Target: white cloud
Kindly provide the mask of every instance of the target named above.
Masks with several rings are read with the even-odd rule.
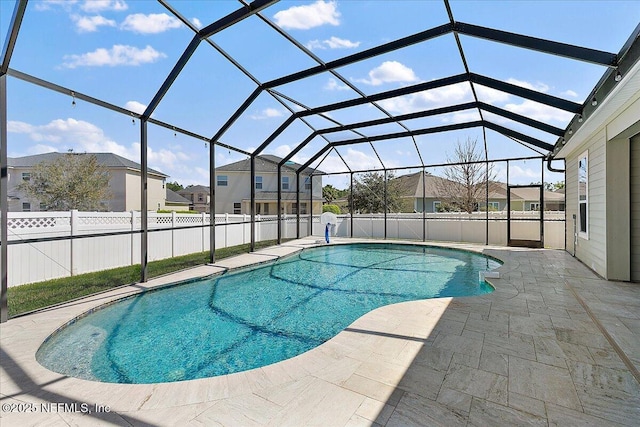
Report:
[[[55,147],[47,145],[41,144],[37,144],[37,145],[30,147],[26,150],[29,155],[34,155],[47,153],[51,152],[55,152],[59,151]]]
[[[335,91],[335,90],[339,91],[346,90],[350,90],[350,89],[347,85],[341,84],[335,79],[334,78],[330,78],[326,84],[324,85],[323,89],[331,91]]]
[[[561,123],[567,123],[573,116],[573,114],[566,111],[561,110],[529,100],[524,100],[521,104],[510,103],[505,105],[504,109],[543,122],[553,121]]]
[[[578,95],[575,91],[571,90],[567,90],[563,92],[561,92],[561,95],[566,96],[573,98],[577,98],[578,96]]]
[[[8,121],[8,132],[25,134],[32,140],[38,142],[47,141],[50,145],[38,144],[28,149],[30,154],[36,154],[53,151],[64,152],[71,149],[76,152],[110,152],[137,162],[140,158],[140,142],[134,142],[128,147],[113,140],[99,127],[89,122],[70,118],[66,119],[56,119],[44,125],[32,125],[24,122]],[[170,173],[174,171],[179,171],[189,174],[193,168],[187,163],[192,159],[189,155],[181,151],[176,147],[155,149],[148,147],[147,155],[150,167]]]
[[[191,21],[195,27],[199,29],[203,27],[203,26],[200,20],[199,19],[194,17],[194,18],[191,19]]]
[[[348,49],[357,48],[360,44],[360,42],[353,42],[349,40],[345,39],[341,39],[337,37],[333,36],[331,38],[321,41],[316,39],[308,42],[306,46],[309,50],[320,49],[324,49],[328,48],[333,49]]]
[[[124,0],[85,0],[85,2],[80,6],[82,10],[89,13],[109,10],[112,11],[123,11],[128,9],[128,6]]]
[[[475,85],[476,92],[480,101],[492,104],[506,102],[510,99],[510,95],[508,93],[504,92],[491,88],[479,85]]]
[[[507,83],[526,88],[532,90],[545,93],[549,91],[549,86],[544,83],[540,82],[532,83],[515,79],[516,78],[507,78]]]
[[[116,22],[113,20],[107,19],[99,15],[93,16],[88,16],[72,15],[71,19],[75,22],[77,31],[81,33],[90,32],[96,32],[100,26],[116,27]]]
[[[419,92],[409,95],[379,101],[381,106],[390,112],[395,113],[403,114],[435,108],[467,102],[473,101],[473,97],[468,83],[464,82],[456,84],[442,87],[426,91]]]
[[[77,0],[42,0],[42,1],[35,3],[35,10],[42,11],[49,10],[53,7],[60,6],[66,9],[70,9],[70,7],[77,3]]]
[[[63,66],[67,68],[75,68],[83,66],[136,66],[147,63],[152,63],[167,56],[164,53],[156,51],[153,47],[147,45],[143,50],[132,46],[124,45],[114,45],[111,49],[99,48],[92,52],[85,53],[80,55],[65,55]]]
[[[179,20],[164,13],[158,14],[151,14],[147,15],[138,13],[139,14],[132,14],[127,16],[121,26],[123,30],[130,31],[141,34],[158,34],[174,28],[179,28],[182,24]]]
[[[306,45],[306,48],[310,50],[314,50],[325,49],[325,47],[322,43],[321,41],[316,39],[317,40],[313,40],[309,41]]]
[[[280,117],[283,116],[283,112],[274,108],[267,108],[263,110],[258,114],[254,115],[252,115],[249,117],[255,120],[260,120],[270,118]]]
[[[475,110],[473,110],[458,112],[452,114],[444,115],[441,119],[443,123],[464,123],[469,122],[476,121],[480,120],[480,115],[476,108]]]
[[[369,79],[357,79],[354,81],[376,86],[386,83],[399,82],[403,83],[414,82],[419,80],[412,69],[397,61],[385,61],[379,66],[368,72]]]
[[[45,141],[54,143],[60,145],[55,147],[57,151],[65,151],[69,149],[79,152],[111,152],[128,158],[132,158],[132,151],[107,137],[102,129],[89,122],[70,118],[66,119],[57,119],[52,121],[47,124],[37,126],[22,122],[8,122],[8,132],[25,134],[32,140],[38,142]]]
[[[529,184],[532,182],[541,182],[541,177],[540,168],[538,167],[534,168],[522,167],[520,165],[512,164],[509,167],[509,175],[508,179],[511,184],[522,185]],[[507,182],[507,174],[506,169],[500,162],[495,165],[496,180],[503,182]]]
[[[382,167],[376,156],[374,156],[353,148],[347,148],[346,152],[340,151],[342,157],[352,170],[378,169]],[[317,167],[325,172],[333,173],[336,172],[349,172],[343,161],[335,154],[331,154]],[[385,165],[392,167],[396,166],[396,163],[387,165],[386,159],[385,161]]]
[[[31,133],[34,131],[34,127],[31,125],[24,122],[16,121],[9,120],[8,122],[7,120],[7,131],[10,133],[21,133],[26,134]]]
[[[147,105],[141,103],[136,101],[129,101],[125,104],[125,108],[136,113],[141,114],[146,110],[147,106]]]
[[[292,148],[288,145],[284,144],[275,148],[274,153],[277,156],[283,158],[289,154],[292,150]]]
[[[349,40],[345,39],[341,39],[337,37],[333,36],[329,39],[322,42],[327,45],[330,49],[346,49],[357,48],[360,44],[360,42],[353,42]]]
[[[294,6],[278,12],[273,16],[277,25],[285,29],[299,29],[304,30],[324,25],[326,24],[336,26],[340,24],[340,14],[337,10],[337,3],[334,1],[317,0],[314,4],[299,6]]]

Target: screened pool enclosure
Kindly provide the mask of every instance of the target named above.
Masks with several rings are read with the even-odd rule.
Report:
[[[635,2],[580,2],[354,1],[246,1],[68,2],[19,0],[0,2],[0,26],[3,46],[0,68],[0,117],[2,321],[7,321],[7,290],[27,259],[50,270],[46,279],[126,265],[140,265],[139,281],[147,281],[149,261],[197,252],[208,252],[208,262],[215,262],[215,249],[246,243],[252,251],[257,243],[323,235],[325,225],[320,223],[325,185],[346,191],[334,201],[342,206],[334,236],[459,241],[489,244],[564,248],[565,229],[574,223],[564,217],[564,198],[544,184],[564,181],[564,161],[553,156],[604,102],[638,57],[638,9]],[[122,196],[132,207],[120,212],[50,212],[43,206],[19,218],[9,205],[18,198],[11,183],[19,169],[9,160],[50,151],[110,152],[140,163]],[[470,212],[446,212],[435,182],[451,180],[446,171],[459,167],[475,167],[477,199]],[[175,213],[168,203],[151,203],[150,171],[162,171],[162,192],[170,181],[199,186],[203,209],[198,215]],[[379,177],[382,186],[368,188],[378,207],[367,209],[354,205],[355,186],[366,185],[366,177]],[[479,157],[465,159],[455,155],[455,148],[466,141],[475,141]],[[578,9],[591,8],[599,12],[582,15]],[[20,283],[44,280],[25,277]]]

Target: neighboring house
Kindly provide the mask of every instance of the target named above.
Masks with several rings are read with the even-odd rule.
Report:
[[[277,164],[283,159],[272,155],[263,155],[255,159],[255,183],[250,183],[250,160],[248,159],[222,166],[216,168],[216,213],[250,214],[251,184],[255,186],[256,214],[269,215],[277,214],[278,185],[281,189],[282,213],[291,214],[298,212],[298,207],[296,203],[296,175],[295,170],[301,166],[294,162],[288,162],[281,168],[281,183],[277,178]],[[323,173],[312,168],[307,168],[300,173],[299,193],[301,214],[314,213],[322,213],[322,176],[318,175],[311,178],[312,173]],[[311,189],[314,195],[310,201]]]
[[[92,155],[96,156],[98,163],[109,171],[111,175],[109,183],[111,198],[104,201],[106,211],[120,211],[141,210],[140,196],[141,190],[140,174],[141,166],[137,163],[112,153],[77,153],[77,155]],[[67,154],[54,152],[22,157],[8,158],[8,189],[9,211],[41,211],[47,209],[37,200],[31,199],[17,188],[22,182],[30,179],[34,166],[44,161],[51,161]],[[148,210],[164,209],[165,203],[165,181],[168,175],[152,169],[148,169]]]
[[[531,187],[515,187],[511,189],[511,211],[536,211],[540,210],[540,193],[539,188]],[[546,191],[546,189],[543,193],[545,211],[565,211],[565,196],[564,192]],[[506,198],[507,184],[500,182],[492,182],[493,189],[490,195],[500,200],[506,207]]]
[[[596,109],[585,114],[586,119],[576,127],[570,139],[566,140],[564,145],[558,144],[559,151],[555,158],[565,158],[566,172],[565,189],[567,206],[566,227],[566,250],[605,279],[640,282],[640,59],[630,66],[621,81],[615,82],[615,86],[607,98],[599,99]]]
[[[423,200],[425,207],[425,212],[430,213],[438,212],[440,207],[446,202],[439,195],[439,187],[446,184],[447,179],[427,173],[418,172],[413,174],[405,175],[395,178],[398,183],[403,201],[403,210],[410,212],[423,212]],[[535,211],[540,209],[539,190],[535,188],[511,188],[511,211]],[[499,182],[490,182],[488,202],[490,211],[501,211],[506,210],[507,200],[507,184]],[[564,194],[544,190],[544,202],[545,210],[564,210]],[[485,191],[482,191],[482,196],[479,205],[484,206]]]
[[[168,188],[166,190],[165,209],[170,210],[181,211],[185,211],[190,210],[190,206],[191,204],[190,200],[184,197]]]
[[[195,185],[191,185],[177,192],[181,196],[189,201],[189,209],[200,212],[209,213],[210,211],[210,186]]]

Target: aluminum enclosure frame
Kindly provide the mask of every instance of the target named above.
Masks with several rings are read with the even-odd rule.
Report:
[[[301,44],[266,18],[261,12],[274,5],[278,0],[240,1],[241,7],[199,30],[165,0],[157,0],[163,7],[192,30],[194,35],[142,114],[125,109],[67,87],[63,87],[12,68],[10,62],[27,8],[28,0],[17,0],[0,58],[0,157],[2,174],[0,178],[0,267],[2,271],[0,289],[0,323],[7,320],[7,176],[7,78],[13,78],[76,98],[140,121],[140,155],[142,166],[140,194],[143,214],[141,237],[142,282],[147,280],[147,243],[149,228],[146,220],[147,206],[147,125],[151,123],[208,143],[209,153],[211,213],[210,230],[210,262],[215,262],[215,147],[222,147],[251,157],[251,249],[255,249],[255,159],[291,125],[299,121],[311,130],[310,135],[299,143],[278,165],[278,242],[281,242],[281,197],[280,180],[282,167],[316,137],[324,138],[327,144],[296,170],[297,229],[300,236],[300,173],[339,146],[368,143],[384,167],[383,162],[371,142],[404,137],[412,137],[423,172],[426,168],[414,136],[475,127],[483,128],[485,148],[485,162],[491,162],[486,151],[486,128],[496,131],[537,152],[533,147],[549,152],[543,158],[550,160],[577,127],[584,116],[591,114],[596,107],[590,103],[591,98],[604,99],[614,89],[616,73],[625,72],[640,57],[639,24],[618,54],[518,34],[461,22],[455,20],[448,0],[442,0],[449,14],[449,22],[372,48],[325,63],[316,57]],[[153,118],[152,114],[203,41],[221,54],[256,84],[255,89],[212,136],[208,137]],[[458,34],[605,67],[606,71],[585,102],[581,104],[474,73],[467,66]],[[336,69],[416,44],[423,43],[452,33],[458,42],[459,53],[465,65],[465,73],[367,96],[338,73]],[[317,62],[316,66],[262,83],[208,38],[252,16],[256,16]],[[292,112],[290,116],[251,153],[221,141],[225,133],[257,99],[263,93],[267,93]],[[299,111],[294,111],[284,101],[285,97],[275,89],[280,86],[317,75],[323,73],[330,73],[352,88],[361,97],[313,108],[304,107]],[[403,115],[391,115],[376,103],[383,100],[459,83],[470,84],[474,95],[474,101],[466,103]],[[475,85],[480,85],[567,111],[575,114],[567,127],[563,129],[481,102],[475,95]],[[316,115],[321,116],[339,109],[368,104],[377,107],[387,118],[344,124],[333,121],[337,126],[317,130],[304,118]],[[475,108],[480,115],[481,120],[436,127],[411,129],[402,122],[413,119],[438,115]],[[483,117],[483,112],[493,113],[533,129],[537,129],[558,138],[554,144],[492,122]],[[366,137],[356,129],[395,122],[405,131]],[[331,142],[324,135],[343,131],[354,132],[354,138]],[[353,169],[345,162],[353,186]],[[299,106],[304,105],[294,99],[290,100]]]

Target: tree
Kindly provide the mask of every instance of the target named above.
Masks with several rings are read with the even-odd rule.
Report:
[[[333,201],[339,197],[339,190],[334,187],[330,184],[326,184],[322,189],[322,193],[323,197],[327,204],[332,204]]]
[[[385,206],[385,177],[383,173],[370,172],[362,175],[361,178],[354,181],[352,199],[353,197],[353,206],[354,210],[364,213],[375,213],[384,212]],[[396,212],[400,210],[401,206],[401,194],[399,184],[397,180],[393,180],[393,174],[387,174],[387,186],[386,190],[387,212]]]
[[[105,202],[112,196],[109,187],[110,174],[108,170],[99,164],[96,155],[68,152],[52,161],[44,161],[37,164],[31,173],[30,181],[24,181],[18,188],[47,207],[46,210],[55,211],[64,211],[74,209],[86,211],[102,211],[107,209]]]
[[[557,191],[563,189],[564,189],[565,185],[564,181],[559,181],[555,183],[547,182],[543,182],[543,189],[546,191]],[[535,185],[540,185],[540,184],[539,180],[538,182],[533,182],[530,184]]]
[[[171,190],[175,192],[177,192],[185,188],[175,180],[173,183],[166,183],[166,187]]]
[[[487,167],[484,154],[477,147],[477,139],[468,139],[463,143],[458,141],[452,157],[447,155],[447,162],[454,164],[445,167],[443,172],[444,178],[436,181],[437,195],[442,201],[459,210],[471,213],[477,210],[482,201],[486,199],[486,183],[495,180],[495,175],[492,164]]]
[[[337,215],[341,214],[341,210],[339,206],[332,204],[326,204],[322,206],[322,212],[329,212],[333,213]]]

